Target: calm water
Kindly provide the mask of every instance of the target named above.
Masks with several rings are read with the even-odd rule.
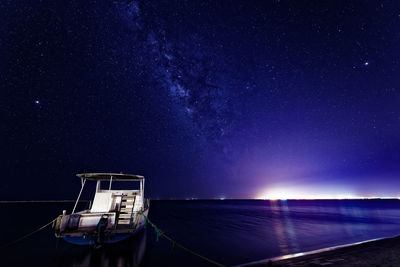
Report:
[[[226,200],[224,201],[152,201],[149,215],[150,219],[169,235],[188,247],[227,265],[238,264],[286,254],[312,250],[337,245],[400,234],[400,200],[346,200],[286,201]],[[163,239],[156,241],[156,236],[149,226],[146,231],[135,238],[97,250],[87,247],[81,247],[70,245],[54,237],[53,230],[49,228],[19,243],[0,251],[1,257],[0,266],[173,266],[210,266],[205,262],[177,248],[173,249],[170,243]],[[64,209],[71,210],[73,204],[0,204],[1,220],[0,245],[39,227],[58,215]]]

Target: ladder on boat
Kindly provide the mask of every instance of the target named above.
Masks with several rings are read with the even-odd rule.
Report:
[[[135,195],[124,195],[126,196],[122,196],[121,202],[121,206],[119,215],[118,224],[118,228],[125,228],[131,224],[132,219],[132,215],[135,202]]]

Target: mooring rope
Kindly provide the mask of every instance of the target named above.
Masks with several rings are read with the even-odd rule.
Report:
[[[9,246],[19,242],[23,240],[40,231],[44,229],[55,222],[57,219],[57,217],[46,224],[31,232],[21,237],[7,243],[1,246],[0,245],[0,249],[5,248]]]
[[[166,236],[165,232],[158,228],[154,223],[150,221],[146,215],[142,212],[140,212],[144,217],[146,222],[144,223],[147,223],[151,225],[154,229],[156,234],[157,241],[158,241],[160,236],[165,238],[172,243],[173,247],[177,246],[188,252],[205,260],[217,266],[224,267],[226,267],[226,265],[222,264],[203,255],[184,246],[180,243],[176,241],[167,235]]]
[[[0,204],[12,204],[29,203],[67,203],[74,202],[77,200],[9,200],[11,201],[6,200],[4,201],[0,201]],[[89,202],[89,200],[81,200],[78,202]]]
[[[151,225],[154,229],[156,233],[157,237],[157,241],[158,241],[160,236],[165,238],[172,243],[173,247],[177,246],[190,253],[193,255],[197,256],[217,266],[224,267],[226,267],[226,265],[222,264],[203,255],[186,247],[180,243],[173,239],[167,235],[151,221],[148,218],[143,212],[138,212],[143,215],[145,219],[145,227],[147,223]],[[17,243],[23,240],[44,229],[55,222],[58,218],[54,218],[53,220],[33,231],[21,237],[7,243],[0,246],[0,249],[5,248],[9,246]]]

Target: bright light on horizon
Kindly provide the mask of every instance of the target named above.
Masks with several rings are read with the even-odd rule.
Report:
[[[256,199],[275,200],[300,199],[308,200],[317,199],[368,199],[379,198],[383,199],[386,198],[391,199],[395,198],[400,199],[398,196],[389,196],[391,197],[385,196],[385,197],[373,195],[374,196],[362,196],[350,193],[351,192],[345,192],[345,190],[336,190],[342,192],[337,194],[330,192],[329,193],[323,190],[315,188],[290,187],[286,187],[272,188],[261,193],[255,197]]]

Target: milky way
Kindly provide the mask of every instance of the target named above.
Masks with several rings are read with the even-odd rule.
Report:
[[[146,18],[142,18],[140,5],[136,0],[128,3],[115,3],[121,13],[121,16],[133,32],[134,42],[141,43],[140,51],[144,57],[145,63],[150,70],[153,79],[158,82],[158,86],[167,90],[172,98],[180,105],[187,116],[191,118],[197,129],[199,135],[214,143],[219,149],[224,135],[229,135],[231,125],[234,119],[233,108],[229,101],[231,97],[221,81],[223,71],[216,61],[219,58],[213,58],[212,48],[205,43],[200,36],[194,33],[186,35],[182,41],[171,40],[162,26],[167,23],[153,10],[159,8],[149,3],[144,4],[147,11]]]

